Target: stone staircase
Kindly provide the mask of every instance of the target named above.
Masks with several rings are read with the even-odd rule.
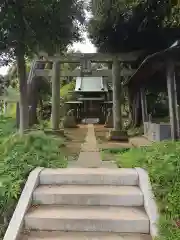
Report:
[[[32,205],[28,210],[24,218],[24,229],[19,240],[150,240],[151,238],[149,234],[150,230],[150,223],[147,215],[144,209],[144,204],[143,195],[138,185],[138,175],[135,169],[116,169],[94,168],[69,168],[65,169],[44,169],[40,174],[40,185],[34,190],[33,194]]]

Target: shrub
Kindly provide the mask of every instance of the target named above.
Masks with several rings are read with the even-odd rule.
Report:
[[[4,234],[6,229],[14,210],[22,190],[29,174],[33,169],[39,166],[42,167],[51,168],[55,167],[62,168],[66,167],[66,162],[64,156],[61,152],[60,148],[63,143],[62,139],[56,138],[51,136],[47,136],[42,132],[32,132],[22,137],[16,134],[11,135],[2,142],[0,146],[0,217],[0,231],[0,239]]]
[[[75,88],[75,81],[73,81],[61,87],[60,93],[61,97],[65,99],[65,101],[69,101],[73,96],[72,97],[73,93],[69,93],[69,92],[74,90]]]
[[[147,170],[150,178],[153,190],[159,209],[160,214],[159,229],[160,235],[159,240],[176,240],[180,239],[180,175],[180,142],[173,142],[168,141],[166,142],[156,143],[149,147],[139,148],[135,148],[125,153],[117,155],[117,163],[119,167],[141,167]]]

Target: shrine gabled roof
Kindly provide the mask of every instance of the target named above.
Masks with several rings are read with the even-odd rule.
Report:
[[[65,102],[65,104],[82,104],[84,102],[80,101],[69,101]]]
[[[103,77],[77,77],[76,80],[76,84],[75,91],[78,92],[108,92],[108,89],[107,84],[103,79]]]
[[[131,87],[131,85],[138,84],[148,80],[154,73],[163,68],[164,65],[168,59],[172,59],[174,61],[179,61],[180,59],[180,45],[178,44],[173,44],[172,46],[164,50],[153,54],[148,56],[141,64],[137,70],[124,84],[126,86]]]
[[[104,98],[102,97],[97,98],[99,97],[95,98],[96,97],[80,97],[82,98],[77,98],[81,101],[92,101],[90,100],[95,101],[104,101]]]

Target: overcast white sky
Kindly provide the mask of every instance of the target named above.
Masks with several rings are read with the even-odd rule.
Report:
[[[96,48],[91,43],[87,36],[87,33],[84,33],[84,35],[85,41],[82,43],[78,42],[80,43],[74,43],[72,47],[75,51],[81,51],[83,53],[94,53],[96,52]],[[4,67],[0,67],[0,73],[1,75],[5,75],[7,73],[8,67],[6,66]],[[88,20],[90,16],[90,15],[86,12],[87,18]]]
[[[83,43],[74,43],[72,48],[76,51],[78,50],[84,53],[92,53],[96,52],[96,49],[94,45],[92,45],[92,44],[88,38],[87,35],[87,33],[84,33],[85,42]]]

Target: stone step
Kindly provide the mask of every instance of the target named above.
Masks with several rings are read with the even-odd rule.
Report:
[[[101,207],[89,206],[53,206],[42,206],[36,206],[31,208],[25,217],[25,228],[35,230],[47,230],[72,231],[78,231],[111,232],[136,233],[149,233],[149,220],[146,214],[143,209],[139,208],[127,207],[111,207],[105,206]]]
[[[53,232],[45,231],[32,231],[31,233],[25,234],[21,236],[20,240],[152,240],[152,239],[149,235],[143,234],[137,234],[133,233],[133,234],[114,233],[110,233],[106,232],[107,233],[95,232],[67,232],[51,231]]]
[[[115,206],[143,206],[143,195],[139,187],[133,186],[115,186],[105,185],[107,186],[101,185],[41,185],[33,192],[33,197],[34,203],[42,204],[63,205],[91,205],[98,206],[96,205]]]
[[[49,184],[47,185],[56,184],[68,184],[72,185],[76,184],[83,185],[126,185],[131,186],[138,185],[138,175],[135,169],[118,169],[96,168],[67,168],[65,169],[45,169],[41,172],[40,177],[40,184]]]

